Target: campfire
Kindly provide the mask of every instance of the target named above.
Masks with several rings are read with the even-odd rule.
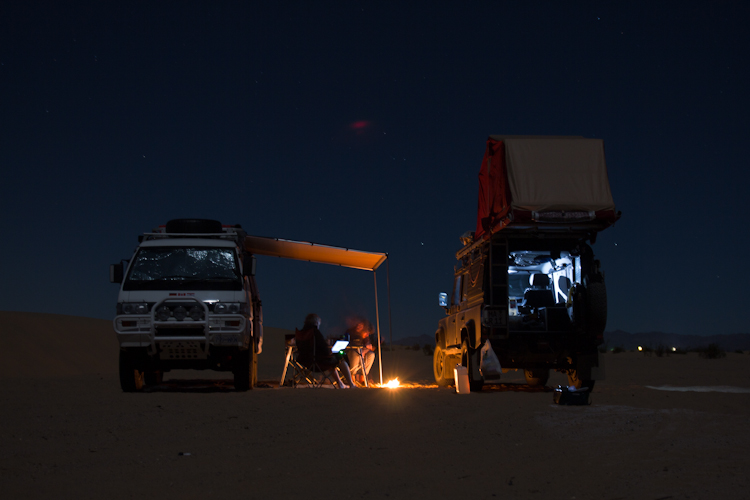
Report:
[[[399,387],[400,385],[398,378],[395,378],[383,384],[384,389],[385,388],[394,389]]]

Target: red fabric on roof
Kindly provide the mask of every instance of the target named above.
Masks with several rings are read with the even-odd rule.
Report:
[[[510,192],[506,180],[505,149],[503,141],[490,138],[487,141],[486,149],[479,173],[479,187],[477,224],[475,232],[475,240],[479,239],[483,234],[490,231],[496,223],[500,221],[510,211]]]

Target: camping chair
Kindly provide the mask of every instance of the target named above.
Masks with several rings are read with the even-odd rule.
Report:
[[[281,387],[287,385],[294,387],[300,384],[315,385],[315,379],[309,371],[297,361],[297,349],[294,340],[294,334],[287,334],[285,337],[285,349],[286,351],[285,362],[279,385]]]
[[[302,356],[305,360],[299,360],[300,348],[295,342],[295,335],[285,335],[286,348],[286,360],[280,383],[280,386],[291,384],[295,388],[299,385],[304,385],[317,388],[323,386],[327,380],[330,385],[336,387],[335,377],[333,375],[333,370],[338,370],[337,366],[332,369],[325,370],[315,361],[311,359],[311,356]],[[289,382],[286,381],[287,377],[291,379]],[[291,373],[291,377],[287,376]]]
[[[332,372],[339,369],[337,367],[328,370],[324,370],[316,363],[314,362],[308,365],[298,363],[301,368],[301,378],[311,386],[317,388],[324,386],[326,381],[333,387],[337,387],[335,379]],[[341,377],[340,372],[338,377]]]

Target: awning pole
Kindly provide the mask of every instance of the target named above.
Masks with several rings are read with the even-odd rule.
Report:
[[[380,376],[380,385],[383,386],[383,378],[382,355],[382,347],[379,320],[378,295],[377,284],[376,272],[374,269],[373,271],[375,294],[376,318],[376,325],[378,340],[378,356]]]
[[[389,333],[390,337],[389,344],[391,346],[393,345],[392,340],[392,326],[391,303],[390,290],[389,267],[389,258],[386,253],[386,268],[387,290],[388,304],[389,326]]]

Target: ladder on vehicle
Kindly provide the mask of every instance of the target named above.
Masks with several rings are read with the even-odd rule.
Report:
[[[508,338],[509,332],[509,313],[508,286],[508,242],[507,238],[497,235],[493,235],[490,239],[488,252],[489,256],[490,278],[490,285],[489,290],[490,294],[489,301],[485,303],[496,309],[504,311],[504,317],[503,326],[490,328],[490,337],[495,338]]]

